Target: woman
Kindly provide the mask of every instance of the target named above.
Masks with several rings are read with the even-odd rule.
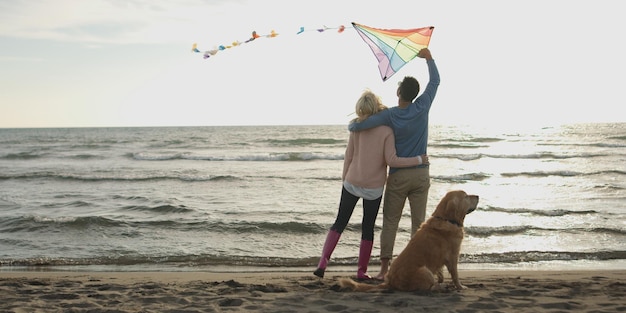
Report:
[[[337,216],[327,235],[318,267],[313,274],[322,278],[328,263],[341,235],[348,223],[358,200],[363,197],[363,209],[362,232],[358,262],[357,279],[363,280],[372,278],[367,274],[367,269],[373,244],[375,222],[379,209],[387,174],[387,165],[394,167],[409,167],[427,163],[429,158],[425,155],[409,158],[400,158],[396,156],[395,141],[392,129],[387,126],[380,126],[363,131],[350,133],[348,145],[345,153],[342,177],[343,187]],[[366,90],[357,101],[355,109],[358,121],[362,121],[386,108],[375,94]]]

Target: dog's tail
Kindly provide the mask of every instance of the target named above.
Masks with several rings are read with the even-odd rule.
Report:
[[[354,291],[364,291],[379,290],[388,289],[389,287],[386,282],[377,285],[362,283],[357,282],[349,278],[343,278],[338,281],[339,285],[343,288],[347,288]]]

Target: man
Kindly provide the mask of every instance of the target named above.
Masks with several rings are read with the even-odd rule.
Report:
[[[397,157],[412,157],[427,154],[428,130],[428,117],[431,106],[436,94],[440,80],[438,71],[429,49],[425,48],[419,51],[418,57],[425,59],[429,70],[429,81],[422,95],[417,97],[420,90],[419,82],[415,78],[408,76],[400,82],[397,90],[398,106],[380,112],[361,122],[352,122],[349,126],[349,131],[358,131],[382,125],[390,126],[395,133]],[[387,272],[392,255],[398,226],[406,200],[408,197],[411,210],[411,219],[412,225],[411,234],[415,233],[424,220],[430,184],[429,168],[427,163],[414,167],[401,169],[390,167],[385,190],[383,210],[383,223],[381,235],[381,269],[376,278],[383,280]]]

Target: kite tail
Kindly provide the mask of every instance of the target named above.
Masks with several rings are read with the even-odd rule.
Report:
[[[343,288],[347,288],[353,291],[365,291],[380,290],[389,289],[388,283],[384,282],[383,283],[376,285],[361,283],[357,282],[349,278],[343,278],[338,281],[339,285]]]

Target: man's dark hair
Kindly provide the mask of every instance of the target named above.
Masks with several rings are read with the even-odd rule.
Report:
[[[420,90],[420,86],[418,81],[414,77],[406,76],[401,82],[399,86],[399,94],[401,99],[408,101],[413,101],[417,96]]]

